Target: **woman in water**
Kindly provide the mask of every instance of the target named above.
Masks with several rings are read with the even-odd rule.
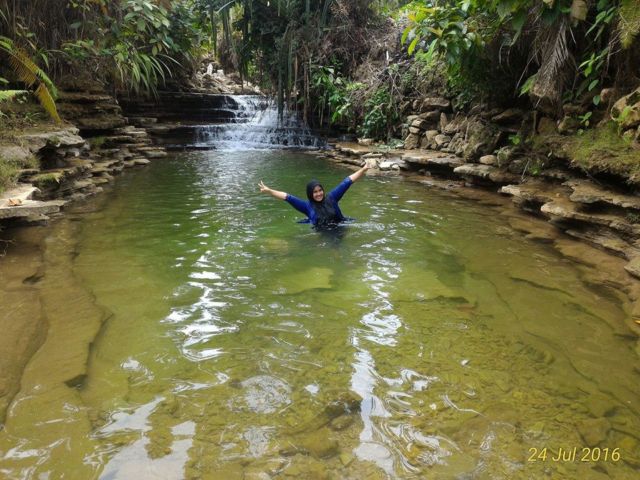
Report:
[[[369,168],[366,164],[365,166],[346,178],[335,188],[325,196],[324,188],[318,181],[314,180],[308,183],[306,188],[308,201],[303,200],[285,192],[274,190],[268,187],[261,181],[259,182],[260,191],[271,195],[276,198],[286,201],[296,209],[308,217],[308,221],[316,227],[324,228],[336,225],[346,220],[339,208],[338,203],[344,194],[353,183],[362,177]]]

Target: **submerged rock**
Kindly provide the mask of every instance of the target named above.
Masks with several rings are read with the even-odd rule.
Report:
[[[331,281],[334,271],[325,267],[313,267],[304,271],[291,274],[280,278],[277,291],[279,293],[292,295],[307,291],[319,289],[328,289],[332,288]]]
[[[610,422],[604,418],[599,418],[595,419],[589,419],[579,422],[576,426],[579,433],[587,446],[594,447],[606,440],[608,433],[611,428]]]

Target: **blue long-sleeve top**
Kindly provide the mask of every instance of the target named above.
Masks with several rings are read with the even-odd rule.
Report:
[[[335,209],[337,220],[341,222],[346,220],[339,207],[338,203],[353,182],[349,177],[346,177],[340,184],[327,194],[324,201],[329,202],[331,206]],[[303,222],[306,223],[312,223],[314,226],[318,224],[318,220],[316,212],[310,200],[306,201],[287,193],[285,200],[297,210],[306,215],[308,219]]]

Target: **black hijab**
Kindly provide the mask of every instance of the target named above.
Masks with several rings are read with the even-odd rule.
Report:
[[[308,198],[317,216],[317,222],[316,226],[323,227],[339,223],[341,219],[338,216],[334,205],[327,199],[326,192],[321,202],[316,202],[313,198],[313,191],[317,185],[318,186],[322,187],[324,192],[324,187],[316,180],[311,180],[307,185],[306,189]]]

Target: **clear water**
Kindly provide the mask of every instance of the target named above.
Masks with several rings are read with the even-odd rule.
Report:
[[[635,340],[625,333],[625,300],[615,291],[597,285],[598,270],[574,264],[549,248],[524,240],[496,210],[398,179],[369,176],[352,187],[341,203],[343,212],[358,219],[335,235],[322,235],[294,222],[301,216],[285,203],[259,193],[257,181],[303,196],[305,181],[316,176],[329,188],[350,172],[303,153],[254,151],[182,153],[120,178],[112,191],[56,224],[48,240],[42,297],[51,322],[48,340],[26,370],[21,391],[10,410],[0,438],[0,477],[14,479],[231,479],[538,478],[638,478],[640,417]],[[580,462],[582,448],[598,444],[601,459]],[[576,461],[553,461],[560,449],[579,449]],[[529,461],[532,453],[548,448],[547,460]]]

